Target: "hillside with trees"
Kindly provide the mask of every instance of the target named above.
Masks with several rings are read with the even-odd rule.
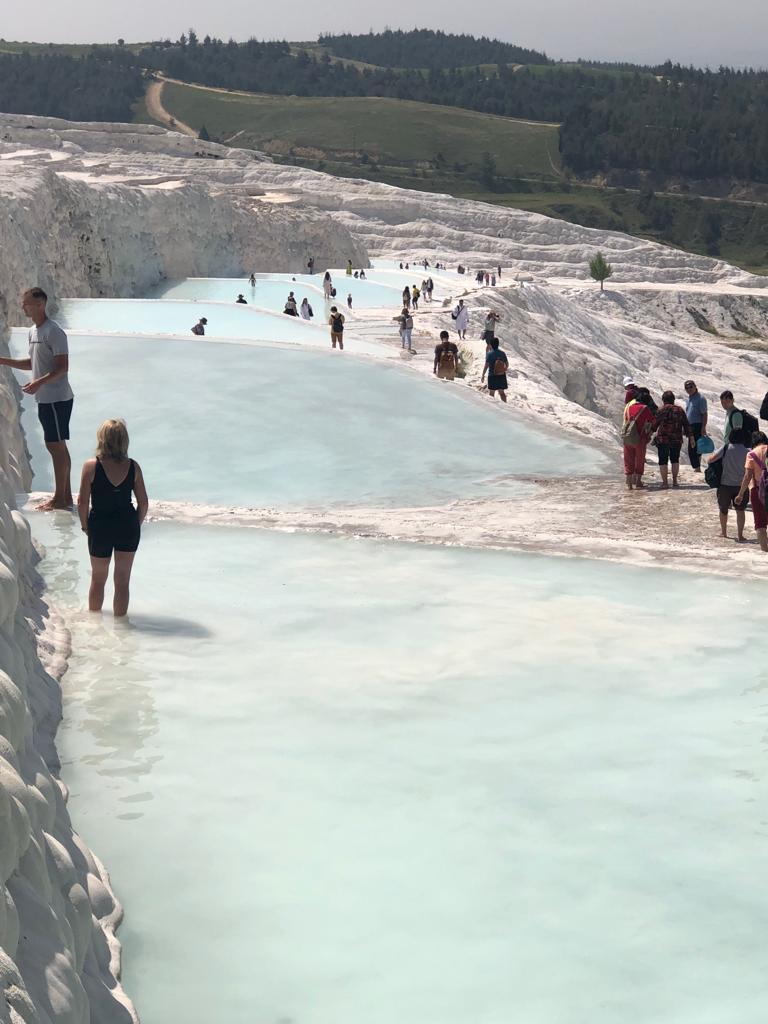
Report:
[[[134,55],[116,48],[106,51],[102,48],[97,52],[89,52],[79,58],[56,53],[36,55],[0,53],[0,110],[10,113],[29,113],[75,120],[110,121],[131,121],[133,105],[145,89],[144,78]]]
[[[426,29],[416,29],[411,31],[395,30],[360,35],[348,34],[322,34],[317,42],[336,56],[392,68],[425,69],[440,69],[474,65],[507,63],[514,64],[545,64],[550,62],[545,53],[493,39],[462,34],[452,34]]]

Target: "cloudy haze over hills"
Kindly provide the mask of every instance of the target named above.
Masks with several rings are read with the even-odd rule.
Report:
[[[241,39],[251,36],[308,41],[322,32],[381,30],[386,27],[434,27],[448,31],[486,34],[546,51],[555,58],[572,59],[577,57],[655,63],[670,59],[698,65],[768,66],[765,43],[768,32],[768,7],[763,0],[735,0],[727,5],[710,0],[650,0],[642,6],[631,0],[617,0],[611,5],[578,5],[569,0],[549,0],[536,4],[490,4],[478,9],[458,0],[413,3],[408,0],[394,0],[379,10],[350,0],[322,6],[313,0],[297,0],[287,9],[281,5],[255,4],[246,0],[222,0],[213,7],[203,0],[173,1],[161,6],[144,0],[130,5],[107,5],[101,0],[76,0],[67,6],[53,0],[40,0],[33,21],[21,4],[4,11],[2,31],[5,38],[60,42],[134,40],[174,37],[192,24],[200,32]]]

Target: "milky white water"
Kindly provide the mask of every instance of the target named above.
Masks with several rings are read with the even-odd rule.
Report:
[[[198,341],[190,329],[203,317],[207,318],[206,337],[255,340],[325,348],[330,347],[328,321],[318,314],[313,323],[278,312],[234,303],[165,301],[136,299],[65,299],[60,303],[59,322],[67,331],[84,332],[156,335],[160,334],[185,335],[192,341]],[[372,349],[365,345],[361,351],[370,354]]]
[[[756,1022],[768,1012],[763,949],[768,899],[759,884],[765,861],[765,614],[762,588],[719,581],[584,562],[158,524],[147,528],[135,572],[132,628],[73,612],[73,662],[64,682],[67,717],[58,738],[74,821],[105,862],[128,913],[122,931],[125,982],[146,1024],[293,1021],[308,1024],[466,1024],[470,1022]],[[43,567],[53,600],[81,608],[86,588],[84,541],[69,516],[33,516],[33,528],[51,548]]]
[[[603,464],[598,452],[576,444],[553,442],[513,415],[499,416],[489,401],[449,382],[425,380],[403,368],[349,358],[347,354],[150,339],[74,336],[70,336],[72,386],[76,394],[70,445],[76,472],[93,450],[96,428],[105,418],[119,416],[128,422],[133,447],[154,497],[228,505],[310,505],[328,502],[424,503],[483,493],[525,493],[525,487],[508,476],[542,471],[545,476],[596,470]],[[31,453],[37,490],[52,487],[51,462],[43,444],[34,399],[25,398],[23,420]],[[26,354],[26,332],[16,331],[13,338],[14,351]]]
[[[241,279],[219,279],[201,278],[170,282],[158,286],[149,296],[154,299],[234,302],[241,293],[249,304],[282,312],[288,292],[293,291],[298,303],[306,296],[313,309],[315,319],[321,317],[332,303],[346,308],[347,294],[353,295],[353,308],[390,307],[395,313],[401,304],[402,288],[395,283],[387,285],[368,280],[350,279],[344,275],[332,277],[337,297],[326,302],[323,296],[321,273],[314,275],[260,275],[255,286]]]

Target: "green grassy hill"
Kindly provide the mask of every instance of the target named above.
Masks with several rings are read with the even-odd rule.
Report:
[[[485,151],[494,155],[498,173],[508,177],[540,176],[551,177],[560,173],[557,125],[526,122],[466,110],[376,97],[280,97],[221,92],[169,83],[163,89],[163,105],[173,116],[199,130],[204,124],[210,135],[241,147],[257,148],[283,158],[294,157],[301,161],[359,163],[407,173],[415,169],[459,172],[471,166],[480,167]]]

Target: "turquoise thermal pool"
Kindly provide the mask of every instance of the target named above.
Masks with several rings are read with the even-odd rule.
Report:
[[[499,416],[488,400],[442,382],[422,378],[400,366],[350,358],[348,354],[166,339],[71,336],[72,384],[76,394],[70,447],[76,472],[93,450],[96,428],[106,417],[125,417],[136,456],[141,463],[153,497],[217,505],[308,506],[327,503],[410,504],[450,500],[458,496],[526,494],[526,487],[510,475],[598,472],[604,461],[594,449],[557,441],[557,461],[551,458],[552,441],[514,416]],[[52,488],[51,463],[43,445],[34,400],[25,397],[23,419],[38,489]],[[15,331],[14,351],[26,354],[26,331]]]
[[[42,565],[51,599],[69,611],[74,653],[64,684],[66,716],[58,739],[73,820],[106,864],[123,905],[124,981],[145,1024],[291,1022],[306,1024],[509,1024],[761,1021],[768,1011],[763,950],[767,899],[759,883],[765,863],[765,606],[762,586],[728,581],[728,602],[720,580],[603,564],[209,527],[149,524],[134,574],[132,625],[122,626],[80,612],[87,586],[86,547],[72,516],[35,514],[31,525],[50,551]]]
[[[321,304],[314,321],[308,322],[280,313],[232,303],[139,300],[125,299],[68,299],[61,302],[59,321],[67,331],[103,334],[183,335],[194,341],[204,341],[191,334],[191,328],[202,317],[207,318],[206,337],[257,341],[322,348],[330,348],[329,329]],[[351,315],[345,328],[349,336],[346,346],[360,354],[382,357],[397,355],[364,341],[354,339],[354,319]]]
[[[310,275],[296,275],[296,280],[282,274],[278,278],[260,275],[255,286],[241,279],[188,279],[176,282],[167,282],[153,290],[150,297],[154,299],[172,300],[234,302],[241,293],[249,304],[279,312],[284,309],[286,297],[292,289],[299,305],[306,296],[317,320],[333,303],[346,310],[346,297],[351,293],[353,297],[353,308],[385,307],[396,310],[401,301],[402,286],[357,279],[334,275],[333,283],[338,295],[329,301],[324,300],[322,288],[322,274]]]

